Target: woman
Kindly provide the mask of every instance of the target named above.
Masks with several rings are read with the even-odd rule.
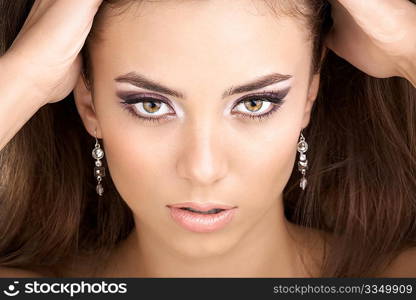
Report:
[[[415,5],[409,1],[367,1],[367,8],[357,1],[143,1],[34,1],[2,2],[4,18],[0,80],[5,83],[0,90],[3,100],[1,111],[1,171],[2,177],[0,263],[6,276],[121,277],[324,277],[416,276],[415,251],[416,136],[414,126],[416,112]]]

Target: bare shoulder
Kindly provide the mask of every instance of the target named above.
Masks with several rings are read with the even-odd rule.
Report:
[[[384,272],[383,271],[382,277],[407,277],[416,278],[416,247],[412,247],[403,251],[396,256]]]
[[[36,277],[36,278],[43,277],[47,277],[47,275],[43,273],[24,269],[7,267],[0,267],[0,278],[4,278],[11,277],[20,278],[31,277],[29,278]]]

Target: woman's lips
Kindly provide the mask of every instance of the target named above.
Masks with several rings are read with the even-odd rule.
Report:
[[[180,203],[167,205],[169,207],[183,208],[186,207],[201,211],[206,211],[217,208],[222,209],[231,209],[236,207],[237,206],[232,206],[219,203],[211,202],[204,202],[206,203],[187,201],[189,202],[184,202]]]
[[[219,204],[208,203],[201,205],[194,202],[186,202],[181,204],[167,205],[170,210],[170,214],[174,221],[186,229],[195,232],[210,232],[218,230],[222,228],[231,221],[236,211],[237,207],[235,207]],[[184,209],[185,207],[204,212],[214,209],[223,209],[219,212],[210,214],[205,214]]]

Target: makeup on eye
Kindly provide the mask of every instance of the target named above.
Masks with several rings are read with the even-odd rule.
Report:
[[[124,92],[118,91],[117,96],[124,101],[120,102],[123,106],[132,116],[137,118],[142,121],[149,122],[160,122],[170,118],[175,114],[173,106],[170,100],[157,94],[142,92]],[[284,101],[284,99],[289,92],[291,87],[290,86],[279,90],[265,91],[245,95],[236,100],[232,106],[232,110],[237,107],[242,106],[246,112],[242,112],[238,110],[237,115],[244,119],[248,118],[257,121],[262,121],[269,117],[280,108]],[[152,110],[159,107],[165,108],[165,112],[162,115],[154,114]],[[270,109],[263,113],[257,113],[265,106]],[[150,107],[145,104],[153,103]],[[259,103],[261,108],[256,109]],[[161,110],[157,108],[156,113]],[[253,113],[252,106],[255,110]],[[135,104],[141,104],[138,106]]]
[[[182,99],[188,98],[184,92],[175,90],[162,84],[156,80],[147,77],[143,74],[136,72],[129,72],[129,73],[116,77],[114,80],[119,83],[126,83],[142,89],[150,90],[154,92],[160,93]],[[260,76],[249,82],[236,86],[232,86],[224,91],[222,95],[222,99],[234,95],[242,93],[250,92],[262,89],[269,86],[274,85],[278,83],[287,81],[294,76],[287,74],[283,74],[274,72],[266,75]]]
[[[260,109],[263,108],[264,103],[269,104],[265,106],[270,109],[263,113],[248,113],[239,113],[237,114],[244,118],[249,118],[258,121],[262,121],[269,117],[274,113],[280,108],[284,101],[285,96],[278,92],[272,92],[268,92],[262,93],[255,95],[250,95],[238,101],[236,105],[232,108],[242,105],[247,108],[247,103],[251,104],[260,102]]]

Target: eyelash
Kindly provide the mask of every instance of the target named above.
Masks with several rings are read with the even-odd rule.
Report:
[[[265,120],[270,117],[283,105],[285,97],[287,93],[284,91],[271,91],[269,92],[263,92],[247,96],[237,102],[233,107],[233,109],[239,105],[239,104],[249,100],[260,100],[263,102],[270,102],[273,107],[267,112],[262,114],[237,113],[245,119],[251,119],[260,122]],[[135,112],[133,105],[135,104],[149,102],[163,103],[167,105],[172,108],[170,104],[163,100],[150,96],[143,95],[143,96],[134,97],[126,99],[120,102],[123,106],[123,109],[126,109],[132,116],[137,118],[141,121],[147,123],[159,123],[164,120],[169,118],[169,113],[161,117],[148,117],[142,116]]]

